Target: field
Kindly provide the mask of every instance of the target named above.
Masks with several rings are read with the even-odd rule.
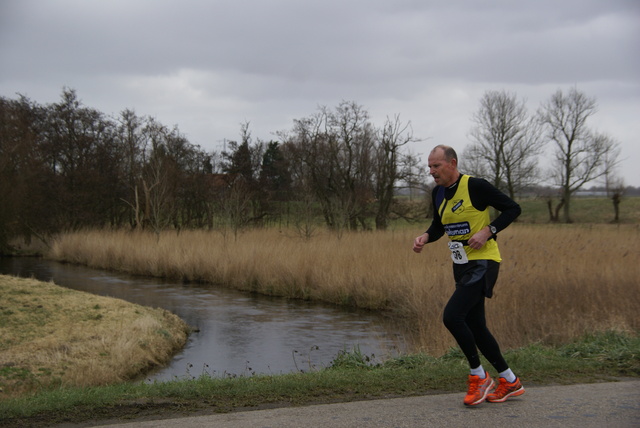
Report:
[[[172,416],[179,412],[224,412],[238,408],[286,405],[463,390],[468,366],[440,321],[443,307],[453,288],[450,259],[444,241],[428,245],[420,255],[411,252],[412,239],[426,228],[428,220],[419,225],[396,224],[387,232],[333,234],[317,227],[309,240],[296,229],[279,228],[242,230],[236,239],[229,233],[210,231],[167,232],[159,234],[95,229],[60,235],[47,257],[106,269],[199,282],[214,287],[231,287],[247,291],[368,308],[404,323],[414,353],[393,358],[375,367],[356,350],[338,356],[328,370],[271,377],[208,378],[153,384],[120,381],[131,377],[132,357],[141,365],[161,363],[183,340],[185,326],[172,320],[175,330],[158,326],[158,319],[168,320],[166,311],[154,311],[29,280],[0,277],[3,300],[0,316],[0,368],[7,399],[0,400],[0,423],[4,426],[49,426],[55,422],[83,422],[92,417],[105,419]],[[524,200],[521,220],[499,234],[503,262],[494,298],[487,302],[488,320],[510,363],[529,385],[610,380],[618,376],[638,376],[640,277],[639,223],[640,197],[623,200],[620,224],[608,224],[613,212],[605,199],[583,199],[573,205],[582,209],[573,219],[582,223],[550,225],[543,200]],[[149,345],[158,338],[166,343],[152,350]],[[141,341],[121,341],[123,337],[147,337]],[[34,393],[18,396],[21,390]]]
[[[612,200],[608,198],[600,197],[574,197],[571,202],[571,207],[572,219],[574,223],[587,224],[607,224],[612,222],[614,218],[614,210]],[[521,204],[523,211],[519,219],[520,223],[526,223],[545,224],[549,223],[549,214],[546,200],[539,198],[527,198],[517,201]],[[619,224],[640,224],[640,197],[623,197],[619,207]],[[556,207],[558,200],[553,200],[553,207]],[[559,216],[562,220],[562,211]]]
[[[441,241],[431,244],[419,255],[411,251],[413,239],[418,233],[405,229],[373,233],[346,233],[339,236],[326,232],[317,234],[309,240],[302,239],[291,230],[275,229],[252,229],[244,232],[236,240],[215,232],[198,231],[168,232],[159,235],[121,231],[87,231],[64,235],[54,245],[51,256],[57,260],[144,275],[167,277],[248,291],[299,299],[309,299],[376,310],[405,323],[409,342],[419,351],[439,355],[455,344],[441,322],[442,309],[453,289],[451,265],[445,243]],[[640,326],[637,309],[640,305],[640,276],[639,251],[635,243],[640,237],[640,228],[636,225],[534,225],[516,224],[499,234],[499,239],[503,260],[495,295],[487,304],[488,318],[493,331],[505,349],[534,343],[555,344],[566,342],[586,332],[613,329],[636,332]]]

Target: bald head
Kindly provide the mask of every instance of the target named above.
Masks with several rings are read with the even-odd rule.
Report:
[[[455,183],[458,179],[460,175],[457,168],[457,155],[454,149],[448,146],[442,145],[437,145],[431,152],[428,159],[428,164],[431,176],[433,177],[436,184],[448,187]]]
[[[450,161],[455,159],[456,163],[458,162],[458,159],[456,151],[451,147],[446,145],[438,145],[433,148],[431,152],[432,154],[436,152],[437,151],[442,151],[443,153],[444,159],[450,162]]]

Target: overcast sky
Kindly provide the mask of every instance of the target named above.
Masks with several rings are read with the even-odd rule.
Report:
[[[335,107],[343,100],[355,101],[369,112],[374,125],[382,126],[387,117],[398,116],[412,125],[415,137],[424,140],[411,146],[426,161],[429,150],[436,144],[448,144],[462,152],[482,95],[489,90],[506,90],[525,100],[531,113],[560,88],[565,92],[574,87],[597,100],[599,110],[589,121],[591,129],[608,134],[621,144],[623,161],[620,173],[627,185],[640,185],[640,0],[447,0],[201,0],[0,0],[0,96],[15,98],[22,93],[41,105],[59,101],[63,87],[74,88],[84,105],[114,116],[128,107],[141,116],[152,116],[168,127],[176,125],[189,141],[208,150],[220,150],[223,140],[238,140],[241,123],[249,122],[253,139],[274,140],[276,131],[291,129],[294,120],[315,114],[319,106]]]

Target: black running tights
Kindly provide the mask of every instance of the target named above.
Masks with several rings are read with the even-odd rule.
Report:
[[[487,327],[485,315],[485,308],[484,281],[478,281],[471,284],[457,285],[455,290],[444,310],[443,320],[446,327],[454,337],[468,361],[471,368],[475,368],[481,365],[478,349],[489,362],[499,373],[507,370],[508,366],[501,353],[499,345]]]

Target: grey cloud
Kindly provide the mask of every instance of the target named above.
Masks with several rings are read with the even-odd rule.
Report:
[[[79,98],[109,114],[130,107],[142,114],[157,115],[165,124],[177,124],[198,143],[236,136],[239,123],[249,119],[264,132],[279,130],[290,118],[310,115],[318,104],[335,105],[342,99],[355,100],[379,115],[399,113],[415,123],[416,132],[463,144],[469,117],[484,89],[514,89],[530,99],[544,98],[565,84],[596,90],[591,95],[603,100],[602,114],[608,114],[622,135],[636,135],[640,130],[632,121],[612,112],[613,106],[639,104],[640,55],[640,3],[636,0],[525,0],[462,0],[445,2],[433,0],[334,0],[312,1],[290,0],[120,0],[98,1],[74,0],[24,0],[0,2],[0,95],[10,97],[19,92],[41,102],[56,101],[63,85],[78,89]]]

